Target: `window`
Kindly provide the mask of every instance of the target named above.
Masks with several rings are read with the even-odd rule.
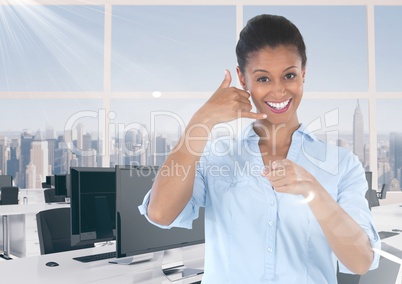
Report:
[[[48,134],[55,138],[66,133],[66,124],[72,124],[70,144],[65,146],[83,147],[96,150],[96,164],[106,166],[126,161],[130,153],[121,148],[122,138],[132,151],[138,144],[128,126],[137,124],[145,124],[149,133],[154,132],[154,142],[150,141],[150,148],[156,146],[156,137],[159,144],[170,149],[178,135],[178,120],[172,117],[157,116],[154,131],[151,131],[150,114],[156,111],[172,112],[187,123],[193,113],[207,100],[223,80],[223,69],[227,68],[232,72],[233,85],[237,86],[235,46],[238,33],[247,20],[260,13],[271,13],[286,16],[299,27],[306,41],[308,59],[304,98],[299,111],[299,121],[308,124],[320,117],[324,123],[325,114],[338,112],[339,124],[323,130],[339,132],[339,139],[318,133],[319,137],[344,146],[354,151],[353,118],[358,99],[363,118],[364,166],[371,170],[380,183],[398,171],[392,170],[392,160],[383,160],[390,155],[390,132],[401,132],[398,126],[385,121],[400,121],[401,83],[396,77],[400,59],[396,56],[401,48],[401,32],[402,6],[398,3],[393,6],[381,6],[380,0],[363,6],[360,2],[339,4],[335,1],[318,6],[296,1],[288,1],[283,6],[269,5],[251,5],[245,1],[217,5],[200,1],[185,5],[159,4],[152,1],[135,2],[131,5],[127,2],[98,0],[86,5],[69,4],[68,0],[58,5],[49,0],[45,0],[42,5],[0,5],[0,50],[1,54],[0,85],[1,114],[8,122],[0,124],[0,170],[2,174],[13,173],[17,175],[20,188],[25,186],[27,158],[21,151],[23,145],[40,130],[44,139]],[[57,162],[55,153],[48,152],[50,166],[55,172]],[[84,163],[69,155],[70,163]],[[68,168],[60,166],[57,170],[62,172]],[[151,158],[151,163],[156,163],[156,158]],[[85,162],[95,164],[93,160]]]

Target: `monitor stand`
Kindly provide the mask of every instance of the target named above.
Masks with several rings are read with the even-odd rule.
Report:
[[[175,281],[205,273],[202,269],[198,269],[187,267],[183,261],[178,261],[183,259],[182,251],[180,247],[179,249],[165,250],[164,253],[162,263],[162,270],[166,277],[171,281]]]
[[[153,253],[149,253],[145,254],[126,257],[118,258],[114,259],[108,262],[113,264],[130,265],[136,263],[144,262],[149,261],[154,257]]]

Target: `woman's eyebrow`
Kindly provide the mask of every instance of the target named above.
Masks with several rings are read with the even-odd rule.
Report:
[[[270,72],[264,69],[256,69],[251,73],[255,74],[253,73],[262,72],[271,74],[270,73]],[[282,71],[284,72],[290,69],[295,68],[299,68],[296,66],[290,66],[286,68]]]

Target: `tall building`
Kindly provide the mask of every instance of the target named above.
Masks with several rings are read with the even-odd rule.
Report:
[[[58,145],[58,140],[53,138],[51,139],[47,138],[46,140],[48,145],[48,163],[51,168],[51,173],[49,174],[54,174],[55,164],[55,153],[57,149]]]
[[[53,127],[49,125],[47,125],[46,128],[46,140],[53,139],[55,139],[55,132]]]
[[[17,155],[18,145],[18,143],[16,144],[11,143],[10,148],[10,158],[7,162],[7,173],[5,174],[13,176],[14,181],[15,180],[17,176],[17,174],[19,170],[19,162],[20,162]]]
[[[25,180],[26,188],[39,188],[37,187],[36,176],[36,166],[33,164],[28,164],[26,167],[25,176]]]
[[[83,134],[84,128],[83,130],[83,125],[82,123],[78,123],[76,128],[77,130],[77,143],[76,147],[80,150],[84,149],[83,148],[83,138],[84,132]]]
[[[79,166],[83,166],[83,162],[81,153],[83,150],[83,134],[84,136],[83,130],[84,132],[83,124],[79,123],[78,123],[76,128],[77,130],[77,135],[76,144],[75,146],[77,150],[74,153],[77,155],[78,163]]]
[[[97,151],[93,147],[92,135],[89,133],[87,133],[82,136],[82,148],[77,149],[82,150],[79,157],[78,158],[80,162],[81,160],[81,166],[88,167],[96,167],[97,165]]]
[[[139,153],[140,148],[141,144],[141,136],[138,135],[139,131],[130,130],[125,133],[122,145],[121,146],[122,156],[124,156],[124,164],[127,165],[133,164],[136,165],[141,165],[141,156]]]
[[[97,151],[94,149],[88,149],[85,151],[85,155],[82,155],[81,159],[82,163],[82,166],[87,167],[97,167]]]
[[[2,136],[0,136],[0,174],[5,174],[7,171],[7,165],[6,161],[9,159],[6,156],[6,151],[8,147],[7,148],[6,138]]]
[[[26,188],[25,175],[27,165],[30,163],[31,145],[32,142],[34,137],[28,132],[26,130],[21,134],[20,141],[20,158],[19,167],[20,165],[18,177],[16,179],[16,184],[21,188]]]
[[[157,166],[161,166],[164,162],[166,159],[168,155],[168,146],[166,140],[166,138],[160,135],[161,136],[156,137],[155,146],[155,165]]]
[[[364,126],[363,115],[361,109],[360,110],[359,100],[357,100],[357,104],[356,108],[354,112],[353,125],[353,150],[354,154],[356,154],[361,162],[364,163]]]
[[[57,140],[58,142],[55,152],[54,170],[54,174],[58,174],[60,175],[69,173],[70,159],[71,161],[72,155],[72,154],[67,147],[67,145],[64,140],[64,136],[59,136]]]
[[[30,159],[30,164],[35,166],[35,172],[36,172],[35,176],[32,176],[33,182],[30,186],[30,188],[41,188],[41,184],[46,180],[46,176],[50,175],[50,169],[48,161],[49,161],[48,156],[48,142],[42,139],[42,136],[39,130],[38,130],[31,144]]]
[[[82,136],[82,148],[78,148],[85,151],[91,149],[92,149],[92,137],[90,133],[87,133]]]
[[[391,132],[389,137],[390,149],[390,154],[389,160],[392,171],[392,174],[393,178],[398,178],[398,172],[399,174],[402,168],[402,133],[400,132]]]

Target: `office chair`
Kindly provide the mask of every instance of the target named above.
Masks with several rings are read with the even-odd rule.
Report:
[[[89,248],[94,246],[93,244],[81,246],[71,246],[71,242],[70,213],[70,208],[57,208],[41,211],[36,214],[39,241],[41,254],[48,254],[53,253],[73,250],[85,248]]]
[[[376,190],[372,189],[368,189],[365,195],[365,199],[366,198],[368,202],[369,208],[371,211],[371,207],[380,206],[379,200],[378,199]]]
[[[47,188],[51,188],[51,185],[46,183],[47,182],[42,182],[41,186],[42,184],[42,188],[45,188],[43,189]]]
[[[386,194],[389,188],[389,184],[385,184],[385,182],[382,186],[382,188],[380,192],[377,192],[377,197],[380,199],[384,199],[386,198]]]
[[[63,196],[56,196],[55,193],[55,188],[46,188],[48,189],[44,189],[44,195],[45,203],[63,202],[65,201],[65,197]]]
[[[5,205],[18,204],[18,198],[19,188],[17,187],[2,187],[1,190],[1,196],[0,205]]]

